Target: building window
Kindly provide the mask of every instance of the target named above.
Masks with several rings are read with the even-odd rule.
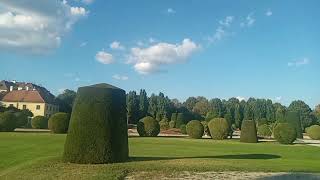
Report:
[[[37,105],[36,108],[36,110],[40,110],[40,105]]]
[[[13,107],[13,104],[9,104],[9,107]]]
[[[23,108],[24,110],[28,108],[27,107],[26,105],[23,105]]]

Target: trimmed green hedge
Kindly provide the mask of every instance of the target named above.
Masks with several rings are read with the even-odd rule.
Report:
[[[258,129],[257,134],[262,137],[267,137],[267,138],[272,136],[272,131],[270,126],[266,124],[264,124],[259,126],[258,125]]]
[[[169,124],[170,129],[171,128],[175,128],[176,122],[174,121],[170,121]]]
[[[295,141],[297,137],[296,128],[291,125],[292,124],[286,123],[278,123],[274,129],[274,137],[279,143],[284,144],[291,144]]]
[[[204,128],[200,121],[196,120],[194,120],[190,121],[186,126],[186,129],[187,133],[189,136],[189,137],[197,139],[203,138],[202,137],[204,133]]]
[[[316,140],[320,140],[320,126],[318,125],[314,125],[307,128],[307,135],[312,139]]]
[[[213,118],[208,124],[208,125],[212,139],[218,140],[222,140],[227,138],[230,129],[229,124],[227,120],[223,118]]]
[[[31,123],[32,128],[37,129],[48,129],[48,118],[47,118],[43,116],[36,116],[32,118]]]
[[[48,126],[51,131],[51,132],[56,133],[66,133],[68,130],[69,122],[70,118],[68,113],[66,113],[60,112],[55,114],[50,117],[48,122]]]
[[[14,130],[16,127],[17,121],[16,123],[16,118],[14,114],[10,112],[3,112],[5,113],[0,113],[0,132],[9,132],[14,131]]]
[[[150,116],[148,116],[143,118],[138,122],[137,126],[137,130],[139,134],[139,136],[154,137],[156,137],[160,132],[160,127],[159,122]]]
[[[295,129],[297,134],[297,138],[303,139],[303,135],[301,125],[300,116],[298,112],[294,111],[288,111],[287,113],[286,111],[285,118],[285,122],[286,122],[292,125]]]
[[[179,128],[181,125],[185,124],[185,115],[182,113],[178,113],[175,127]]]
[[[94,164],[105,163],[122,162],[128,160],[128,135],[126,113],[126,96],[125,91],[111,85],[105,84],[98,84],[93,86],[79,87],[72,112],[67,136],[64,149],[64,161],[68,162],[86,164]]]
[[[186,128],[186,124],[185,126],[184,124],[180,126],[180,130],[182,134],[187,134]]]
[[[251,143],[256,143],[258,142],[257,133],[255,122],[254,120],[245,120],[242,122],[240,138],[240,142]]]

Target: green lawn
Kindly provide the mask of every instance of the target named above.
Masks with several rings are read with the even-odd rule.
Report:
[[[236,140],[215,141],[210,139],[204,139],[196,140],[185,138],[168,138],[163,137],[153,138],[145,138],[135,137],[129,138],[130,154],[131,160],[126,163],[95,165],[82,165],[63,163],[61,159],[65,137],[65,135],[58,135],[43,133],[0,133],[0,179],[109,179],[120,179],[133,173],[146,172],[150,173],[143,173],[146,178],[163,174],[173,174],[183,171],[260,171],[267,172],[271,171],[280,172],[320,172],[320,148],[303,145],[281,145],[271,142],[252,144],[241,143]]]

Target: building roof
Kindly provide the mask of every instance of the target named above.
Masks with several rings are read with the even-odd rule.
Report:
[[[54,102],[54,96],[52,95],[40,93],[39,91],[35,90],[13,90],[15,91],[8,92],[2,99],[3,102],[21,102],[40,103],[46,103],[53,104]]]

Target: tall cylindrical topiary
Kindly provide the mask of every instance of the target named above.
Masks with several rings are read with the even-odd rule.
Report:
[[[226,139],[228,137],[229,129],[230,129],[229,124],[227,120],[223,118],[213,118],[208,124],[208,125],[212,139],[219,140]]]
[[[126,96],[125,91],[111,85],[105,84],[98,84],[93,86],[79,87],[72,112],[67,136],[64,149],[64,160],[68,162],[86,164],[110,163],[117,162],[122,162],[128,160],[128,138],[126,114]]]
[[[292,124],[286,123],[278,123],[274,129],[274,137],[279,143],[284,144],[291,144],[295,141],[297,137],[296,128],[291,125]]]
[[[48,129],[48,118],[47,118],[43,116],[36,116],[32,118],[31,123],[32,128],[37,129]]]
[[[193,120],[189,122],[188,123],[186,126],[186,131],[189,136],[189,137],[197,139],[203,138],[202,137],[204,133],[204,128],[200,121],[196,120]]]
[[[48,127],[51,131],[53,133],[66,133],[68,129],[69,123],[70,118],[68,113],[67,113],[60,112],[55,114],[50,117],[48,123]]]
[[[316,140],[320,140],[320,126],[318,125],[315,125],[308,127],[306,133],[307,131],[307,135],[312,139]]]
[[[295,129],[297,134],[297,138],[303,139],[303,135],[301,125],[300,116],[298,112],[294,111],[288,111],[287,113],[286,111],[285,118],[285,122],[286,122],[292,125]]]
[[[181,125],[185,124],[185,115],[183,113],[179,113],[177,114],[177,118],[176,122],[175,127],[179,128]]]
[[[258,142],[257,133],[255,122],[254,120],[245,120],[242,122],[240,138],[240,142],[251,143],[256,143]]]
[[[149,116],[142,118],[137,124],[137,130],[140,136],[152,137],[156,137],[160,132],[160,127],[159,122],[150,116]]]

